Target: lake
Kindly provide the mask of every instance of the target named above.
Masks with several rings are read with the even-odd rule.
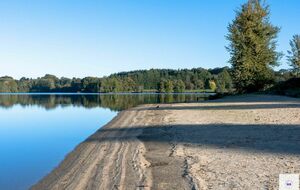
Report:
[[[160,94],[150,93],[148,94],[0,94],[0,149],[1,153],[0,160],[0,189],[11,190],[20,190],[27,189],[48,173],[71,151],[81,142],[116,116],[118,112],[141,104],[156,103],[191,102],[202,101],[207,99],[209,94],[192,93],[180,94]]]

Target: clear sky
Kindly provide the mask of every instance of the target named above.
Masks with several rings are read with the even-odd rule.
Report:
[[[220,67],[228,65],[229,56],[225,48],[227,42],[225,38],[228,23],[234,18],[234,11],[246,0],[113,0],[100,0],[96,1],[70,0],[0,0],[0,76],[7,75],[18,78],[22,76],[35,78],[48,73],[67,77],[102,76],[121,71],[156,68],[171,68],[175,69],[199,67],[208,68]],[[293,35],[300,32],[300,0],[266,0],[271,7],[271,22],[282,28],[278,40],[278,50],[285,53],[289,48],[289,41]],[[285,57],[280,68],[287,68]]]

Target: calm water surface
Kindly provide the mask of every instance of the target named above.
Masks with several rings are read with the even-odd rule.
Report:
[[[120,111],[140,104],[153,103],[188,102],[202,101],[208,97],[208,95],[200,94],[104,94],[102,95],[96,94],[0,94],[0,189],[11,190],[20,190],[27,189],[52,170],[64,157],[69,152],[77,145],[114,117]]]

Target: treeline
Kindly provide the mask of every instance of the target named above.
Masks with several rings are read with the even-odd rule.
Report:
[[[107,77],[99,78],[95,77],[75,78],[70,79],[65,77],[59,78],[53,75],[48,74],[43,77],[35,79],[25,78],[24,77],[19,80],[14,79],[8,76],[0,77],[0,92],[75,92],[94,93],[125,92],[159,92],[163,93],[182,92],[197,92],[201,91],[218,92],[229,92],[233,90],[232,80],[230,74],[230,69],[226,67],[222,68],[210,69],[209,70],[201,68],[176,70],[168,69],[161,69],[141,70],[128,72],[124,72],[113,74]]]

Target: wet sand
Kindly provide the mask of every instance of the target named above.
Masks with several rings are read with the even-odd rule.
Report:
[[[300,173],[300,100],[281,96],[257,95],[247,95],[243,96],[229,97],[217,100],[199,103],[164,104],[159,106],[155,105],[143,105],[122,112],[108,124],[79,145],[48,175],[31,188],[34,189],[43,190],[50,189],[68,189],[72,190],[91,189],[155,189],[159,190],[168,189],[172,190],[177,189],[252,189],[278,189],[278,177],[280,173]]]

